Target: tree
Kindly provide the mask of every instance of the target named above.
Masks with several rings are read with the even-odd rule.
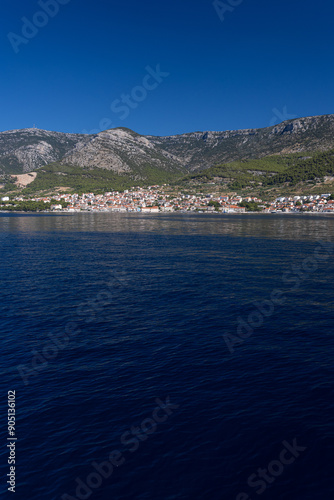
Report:
[[[208,206],[212,206],[215,207],[216,210],[218,210],[221,206],[219,202],[218,201],[210,200],[210,203],[209,201]]]
[[[242,201],[244,202],[239,203],[239,206],[247,208],[246,209],[246,211],[257,212],[255,211],[259,211],[263,210],[259,207],[258,203],[251,201],[252,202],[248,202]]]

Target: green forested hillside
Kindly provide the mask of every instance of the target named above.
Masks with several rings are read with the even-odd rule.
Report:
[[[282,172],[268,178],[268,177],[263,178],[263,185],[267,186],[278,185],[287,183],[291,186],[303,181],[323,180],[323,177],[334,175],[334,150],[318,153],[314,154],[312,158],[308,159],[300,160],[289,166]]]
[[[84,192],[91,191],[96,193],[114,190],[123,190],[135,185],[157,184],[167,182],[174,178],[171,173],[167,173],[149,165],[143,166],[138,174],[134,175],[119,175],[110,170],[95,168],[91,169],[54,163],[38,170],[36,179],[24,189],[23,194],[32,194],[40,191],[51,190],[61,187],[66,187],[77,192]]]
[[[215,166],[208,169],[202,172],[185,176],[181,181],[182,185],[193,185],[214,182],[225,186],[230,189],[237,190],[248,188],[262,187],[263,188],[282,185],[288,183],[291,187],[300,182],[304,182],[318,180],[323,180],[323,177],[334,173],[334,149],[326,152],[300,153],[279,156],[279,155],[270,156],[255,160],[246,160],[233,162]]]
[[[114,190],[123,190],[135,185],[143,186],[168,183],[188,189],[200,186],[213,184],[223,190],[232,190],[238,192],[261,193],[277,188],[292,189],[296,186],[309,186],[318,182],[323,184],[325,176],[334,176],[334,149],[326,152],[304,153],[297,153],[283,156],[275,155],[255,160],[242,160],[215,166],[198,173],[189,174],[183,177],[175,173],[163,171],[149,165],[144,165],[131,175],[120,175],[110,170],[98,168],[85,168],[54,163],[39,169],[35,180],[24,189],[23,194],[31,194],[63,187],[78,192],[104,192]],[[12,177],[4,181],[6,187],[2,191],[11,191],[14,187]]]

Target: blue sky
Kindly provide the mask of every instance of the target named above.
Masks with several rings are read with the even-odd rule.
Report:
[[[334,113],[333,29],[334,7],[332,0],[296,0],[222,0],[215,5],[211,0],[127,1],[103,0],[3,0],[0,24],[0,51],[2,74],[0,85],[0,131],[35,126],[42,129],[70,132],[96,132],[103,129],[121,126],[130,128],[141,134],[168,135],[201,130],[227,130],[241,128],[266,127],[285,118]]]

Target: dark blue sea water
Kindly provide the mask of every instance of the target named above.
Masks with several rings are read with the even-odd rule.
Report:
[[[202,215],[78,214],[71,216],[25,215],[0,215],[1,268],[1,418],[3,426],[0,462],[2,475],[1,498],[62,500],[161,500],[222,499],[319,500],[334,498],[332,449],[334,441],[333,346],[334,246],[324,242],[334,242],[334,220],[331,216],[273,215]],[[7,391],[16,391],[16,436],[15,449],[16,497],[7,491],[6,475],[9,471],[7,440]]]

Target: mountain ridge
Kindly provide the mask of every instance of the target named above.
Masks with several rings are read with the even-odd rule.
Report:
[[[51,166],[53,174],[57,173],[58,164],[60,176],[66,176],[66,167],[76,169],[76,176],[82,174],[88,176],[90,171],[110,171],[110,177],[119,176],[132,182],[149,182],[157,179],[168,180],[192,173],[201,172],[218,165],[236,161],[258,159],[275,155],[286,155],[314,151],[326,151],[334,149],[334,114],[290,119],[269,127],[218,131],[198,131],[166,136],[143,135],[124,127],[113,128],[94,134],[78,134],[49,131],[34,128],[18,129],[0,132],[0,172],[2,176],[25,174],[31,172],[43,173],[46,167]]]

